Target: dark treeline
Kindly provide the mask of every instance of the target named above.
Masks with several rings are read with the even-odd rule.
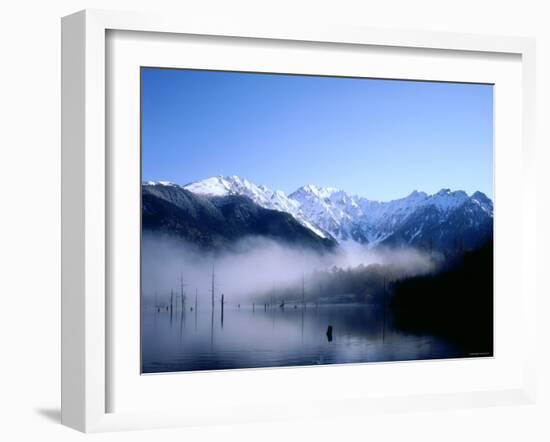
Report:
[[[256,298],[257,303],[279,303],[283,300],[288,303],[301,303],[303,298],[308,303],[332,304],[345,303],[378,304],[388,303],[394,296],[394,286],[401,281],[415,281],[417,276],[426,280],[431,280],[436,275],[450,271],[460,265],[464,258],[472,253],[471,249],[467,250],[462,240],[457,240],[452,248],[442,252],[434,251],[431,242],[426,243],[426,247],[415,251],[417,255],[406,258],[396,258],[394,263],[361,265],[343,268],[335,265],[329,269],[312,271],[304,275],[304,281],[298,280],[291,284],[281,284],[259,294]],[[418,262],[418,256],[422,256],[422,266]],[[399,257],[399,251],[395,251],[395,257]],[[304,294],[302,299],[302,290]]]
[[[334,304],[347,303],[379,304],[383,302],[384,295],[388,296],[395,281],[408,277],[407,272],[401,267],[394,265],[371,264],[367,266],[361,265],[351,268],[343,269],[335,266],[327,270],[318,270],[304,276],[304,281],[297,281],[295,284],[283,287],[274,287],[259,297],[259,302],[266,303],[279,303],[283,300],[287,303],[302,303],[302,290],[304,294],[303,298],[306,303]]]
[[[454,260],[441,271],[435,274],[419,276],[404,279],[394,284],[391,305],[396,327],[414,333],[430,333],[450,339],[472,355],[487,356],[493,354],[493,245],[492,241],[474,251],[465,252],[462,257]]]

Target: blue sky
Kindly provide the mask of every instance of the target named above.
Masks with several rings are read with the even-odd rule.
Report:
[[[433,193],[443,188],[462,189],[469,193],[479,190],[493,198],[493,86],[487,85],[384,80],[146,68],[142,68],[142,180],[163,180],[183,184],[216,175],[239,175],[259,184],[290,193],[306,183],[335,187],[372,199],[387,200],[402,197],[415,190]]]

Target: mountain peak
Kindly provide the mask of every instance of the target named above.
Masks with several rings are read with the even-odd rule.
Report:
[[[232,194],[229,183],[227,181],[223,176],[214,176],[198,181],[185,185],[184,188],[194,193],[203,195],[214,196],[226,196]]]
[[[435,197],[443,197],[447,196],[460,199],[464,199],[468,198],[468,196],[466,192],[462,190],[454,190],[454,191],[448,188],[442,188],[442,189],[437,192],[437,193],[432,196]]]
[[[480,191],[475,191],[472,195],[471,197],[474,199],[481,201],[491,201],[491,199],[484,193]]]
[[[308,184],[301,187],[294,192],[290,196],[292,199],[293,195],[305,194],[309,194],[322,199],[328,198],[335,193],[340,192],[338,189],[331,187],[323,187],[313,184]]]
[[[180,187],[176,184],[168,181],[146,181],[145,180],[144,185],[152,186],[156,186],[175,187]]]
[[[483,192],[477,191],[472,194],[471,199],[473,201],[478,204],[484,211],[488,213],[492,216],[493,212],[493,203],[491,199],[485,194]]]
[[[428,198],[429,202],[434,205],[441,210],[446,211],[457,208],[466,202],[469,198],[467,194],[463,190],[452,191],[447,188],[445,188]]]
[[[405,198],[408,199],[424,199],[428,197],[427,193],[416,190],[414,190]]]
[[[492,201],[483,193],[477,191],[470,197],[463,191],[444,188],[431,195],[421,191],[415,190],[405,197],[389,201],[372,201],[362,197],[352,195],[333,187],[324,187],[314,184],[304,185],[289,195],[282,191],[255,184],[242,177],[235,175],[210,177],[184,186],[186,190],[208,196],[218,196],[241,195],[247,197],[260,206],[269,209],[289,213],[301,224],[305,226],[322,238],[328,238],[332,236],[342,242],[354,241],[374,246],[388,240],[398,229],[408,225],[409,220],[413,220],[428,207],[434,208],[438,211],[437,219],[444,220],[452,216],[461,216],[457,211],[471,203],[479,206],[485,214],[480,222],[486,222],[485,218],[492,219],[493,213]],[[409,241],[420,241],[421,235],[416,226],[414,230],[402,232],[405,237],[415,234]],[[421,218],[420,224],[428,221]]]
[[[288,197],[283,191],[277,190],[272,190],[263,185],[259,186],[237,175],[231,175],[229,176],[222,176],[212,177],[186,185],[184,188],[192,192],[208,196],[217,196],[240,195],[248,197],[255,203],[264,208],[288,213],[294,217],[299,223],[311,230],[318,236],[322,238],[331,238],[328,234],[307,219],[301,211],[300,206],[298,202]]]

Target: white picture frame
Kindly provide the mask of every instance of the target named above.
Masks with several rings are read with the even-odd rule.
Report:
[[[199,407],[194,414],[185,409],[124,411],[111,411],[109,405],[111,352],[107,333],[111,317],[108,293],[111,288],[109,277],[109,243],[113,240],[108,221],[113,202],[108,184],[108,135],[106,131],[108,86],[106,80],[107,52],[106,35],[112,31],[133,31],[180,35],[232,37],[291,42],[328,43],[374,46],[382,48],[425,49],[474,53],[481,58],[486,54],[508,54],[520,57],[521,69],[521,137],[521,239],[520,243],[522,327],[526,336],[533,338],[535,331],[536,301],[535,268],[536,244],[534,223],[536,190],[533,170],[535,138],[535,41],[527,38],[349,28],[342,26],[314,26],[309,24],[298,27],[280,24],[236,22],[222,23],[189,17],[161,17],[148,14],[87,10],[63,18],[62,25],[62,349],[62,423],[84,432],[206,424],[210,422],[238,422],[295,417],[327,416],[337,414],[362,414],[376,410],[393,411],[426,408],[448,408],[533,402],[536,394],[534,339],[526,339],[521,362],[523,367],[521,384],[510,388],[477,389],[458,393],[400,394],[372,397],[330,397],[312,400],[308,408],[280,405],[253,407],[250,394],[248,400],[235,398],[223,404],[234,408],[229,413],[221,411],[207,414]],[[246,371],[232,374],[232,382],[246,375]],[[338,405],[336,414],[333,405],[336,400]]]

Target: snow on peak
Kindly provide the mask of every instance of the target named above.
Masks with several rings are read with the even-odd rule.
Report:
[[[308,185],[300,188],[289,196],[299,202],[302,212],[313,222],[331,234],[342,243],[349,242],[350,238],[356,237],[369,244],[374,245],[384,240],[420,208],[431,206],[436,208],[443,218],[454,210],[471,200],[465,192],[443,189],[432,195],[415,190],[406,197],[385,202],[374,201],[347,193],[333,188],[322,188],[312,185]],[[492,216],[492,202],[487,198],[488,203],[481,196],[477,196],[478,203],[486,212]]]
[[[457,208],[468,202],[479,205],[490,217],[493,213],[493,203],[484,193],[476,192],[470,197],[462,190],[455,191],[445,188],[432,195],[415,190],[406,197],[385,202],[369,200],[332,187],[323,187],[312,184],[304,185],[289,195],[279,190],[272,190],[263,185],[257,185],[237,175],[212,177],[186,185],[184,188],[192,192],[210,196],[245,195],[262,207],[289,213],[299,222],[321,237],[326,238],[331,235],[342,243],[357,240],[373,245],[382,241],[419,209],[428,206],[435,207],[444,219]]]
[[[483,210],[492,216],[493,214],[493,204],[492,200],[483,193],[479,191],[477,191],[472,194],[471,199],[474,202],[479,205],[482,209]]]
[[[427,193],[418,191],[419,190],[415,190],[411,192],[406,198],[410,200],[414,199],[416,200],[420,200],[424,199],[428,197]]]
[[[186,185],[184,188],[194,193],[212,196],[242,195],[247,197],[262,207],[273,210],[289,213],[300,223],[322,238],[328,238],[329,235],[313,223],[304,215],[300,209],[300,204],[296,201],[288,197],[283,191],[277,190],[272,190],[263,185],[258,186],[244,178],[234,175],[230,176],[225,176],[212,177]]]
[[[158,185],[168,187],[178,187],[178,185],[168,181],[147,181],[143,183],[146,185],[153,186],[154,186]]]
[[[232,193],[231,186],[224,177],[219,176],[215,177],[212,177],[199,181],[184,186],[185,189],[197,194],[213,196],[224,196],[228,195]]]
[[[322,187],[312,184],[304,185],[292,194],[290,196],[294,195],[303,194],[311,195],[318,198],[326,199],[331,197],[331,196],[339,191],[338,189],[330,187]]]
[[[491,200],[487,195],[482,192],[478,191],[477,191],[473,193],[471,197],[472,199],[483,203],[490,204],[492,205],[492,201]]]
[[[452,191],[449,189],[441,189],[440,191],[428,198],[428,203],[434,205],[441,210],[446,211],[457,208],[466,202],[469,198],[467,194],[463,191]]]

